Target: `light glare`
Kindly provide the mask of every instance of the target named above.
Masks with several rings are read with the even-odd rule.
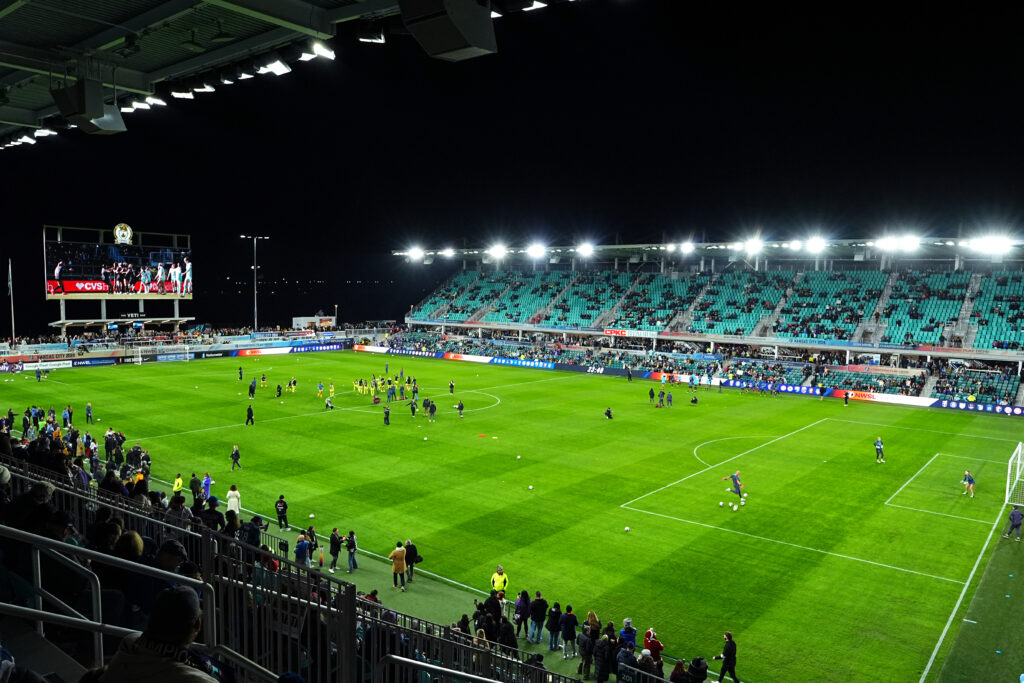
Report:
[[[743,246],[746,252],[751,255],[759,253],[763,249],[763,244],[761,240],[756,238],[753,238],[746,241]]]
[[[590,257],[594,252],[594,248],[592,244],[588,243],[582,243],[577,249],[577,253],[584,257]]]
[[[496,259],[500,259],[504,258],[507,253],[507,249],[502,245],[495,245],[488,249],[487,253]]]
[[[826,243],[824,239],[820,237],[811,237],[807,243],[807,251],[816,254],[822,252],[826,246]]]
[[[413,247],[408,250],[408,255],[411,260],[416,261],[422,260],[424,256],[424,250],[418,247]]]
[[[692,253],[694,250],[694,245],[690,242],[685,242],[680,245],[681,251],[685,254]]]
[[[527,249],[527,253],[530,258],[536,259],[541,258],[545,255],[546,251],[545,247],[543,245],[535,243],[530,245]]]

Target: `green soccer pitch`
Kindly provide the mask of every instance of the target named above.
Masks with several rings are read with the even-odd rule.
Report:
[[[597,611],[604,621],[630,616],[639,630],[656,625],[667,654],[688,657],[720,653],[722,630],[732,630],[739,646],[739,675],[750,681],[960,680],[982,674],[988,680],[1015,680],[1021,672],[1021,640],[1012,609],[1024,592],[1011,590],[1024,544],[1001,539],[1006,462],[1022,434],[1018,418],[780,396],[775,398],[700,390],[694,407],[686,387],[676,387],[674,408],[656,409],[647,400],[651,382],[614,377],[346,352],[54,371],[39,384],[29,372],[0,385],[0,407],[21,414],[27,405],[74,405],[77,427],[84,429],[85,402],[95,406],[94,435],[111,426],[151,452],[156,479],[211,471],[221,498],[232,482],[240,487],[243,505],[272,518],[273,500],[286,493],[292,524],[306,524],[315,511],[318,530],[358,529],[361,548],[386,554],[397,539],[414,538],[431,571],[474,588],[485,588],[496,563],[505,565],[513,591],[542,589],[549,600]],[[385,363],[414,377],[440,408],[434,425],[403,402],[392,404],[391,426],[384,426],[382,408],[352,391],[352,380],[383,373]],[[265,371],[271,387],[256,392],[255,426],[244,427],[249,380]],[[738,469],[749,497],[737,512],[718,503],[738,500],[722,478]],[[315,391],[317,381],[336,383],[336,411],[326,411]],[[965,468],[977,478],[976,498],[962,495]],[[274,387],[296,376],[299,390],[274,398]],[[245,469],[231,473],[229,453],[237,442]],[[887,463],[876,465],[873,442],[882,436]],[[429,617],[454,621],[464,609]],[[453,409],[459,398],[467,406],[464,420]]]

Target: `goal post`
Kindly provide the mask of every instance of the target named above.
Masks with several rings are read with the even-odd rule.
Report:
[[[1024,505],[1024,453],[1024,443],[1019,443],[1008,461],[1005,501],[1005,504]]]

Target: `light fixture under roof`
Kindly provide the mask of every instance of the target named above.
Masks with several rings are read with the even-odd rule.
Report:
[[[408,254],[409,258],[413,261],[418,261],[423,259],[425,254],[423,249],[418,247],[413,247],[408,250]]]
[[[685,242],[680,245],[680,250],[685,254],[692,253],[694,250],[694,245],[690,242]]]
[[[193,92],[182,84],[177,84],[171,87],[170,94],[172,98],[181,99],[194,99],[194,95]]]
[[[363,43],[384,44],[386,40],[384,33],[383,26],[378,24],[367,29],[359,33],[358,40]]]
[[[193,91],[197,93],[206,93],[215,92],[215,89],[212,84],[213,78],[211,77],[205,77],[199,80],[197,86],[193,88]]]
[[[507,249],[502,245],[498,244],[493,246],[486,251],[491,256],[496,259],[501,259],[505,257],[507,253]]]
[[[811,237],[807,243],[807,250],[811,253],[819,253],[823,251],[827,245],[826,241],[820,237]]]
[[[32,136],[26,133],[17,138],[17,142],[28,144],[36,144],[36,139]]]
[[[530,6],[523,8],[523,11],[530,11],[546,7],[546,3],[542,2],[539,0],[534,0]]]
[[[594,247],[590,242],[580,244],[577,248],[577,253],[584,257],[590,257],[594,252]]]
[[[535,243],[528,246],[527,250],[527,254],[530,258],[535,259],[542,258],[546,253],[546,249],[543,245],[538,243]]]
[[[145,102],[151,105],[156,106],[165,106],[167,105],[166,101],[158,97],[150,95],[145,98]]]
[[[236,36],[223,30],[221,19],[216,21],[218,31],[210,39],[211,42],[216,43],[227,43],[235,40]]]
[[[449,258],[454,257],[455,253],[454,249],[449,247],[444,249],[439,252],[443,257]]]
[[[258,71],[259,74],[264,74],[271,73],[279,76],[290,72],[291,68],[281,57],[278,53],[274,52],[266,55],[263,64]]]
[[[193,28],[190,32],[190,38],[181,42],[181,46],[188,50],[199,53],[207,51],[205,47],[197,42],[195,38],[196,32]]]

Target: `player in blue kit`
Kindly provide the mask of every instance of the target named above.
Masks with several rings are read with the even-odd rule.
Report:
[[[965,495],[970,491],[970,497],[973,498],[974,494],[975,479],[968,470],[965,470],[964,475],[962,482],[964,485],[964,490],[963,494]]]
[[[883,442],[881,437],[879,436],[877,440],[873,443],[876,451],[876,463],[885,463],[883,446]]]
[[[740,471],[734,472],[736,473],[723,477],[723,480],[732,480],[732,488],[725,490],[728,492],[736,493],[742,501],[743,495],[742,491],[743,485],[740,479]]]

